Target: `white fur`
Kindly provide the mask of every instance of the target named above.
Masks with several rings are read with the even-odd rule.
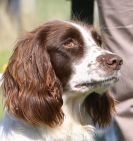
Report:
[[[82,58],[80,62],[73,64],[73,67],[75,72],[72,76],[70,82],[69,80],[69,84],[71,88],[73,91],[88,92],[90,90],[92,90],[92,87],[86,87],[76,88],[75,86],[80,83],[83,82],[90,82],[90,83],[94,81],[102,81],[110,77],[108,76],[106,78],[106,72],[102,70],[99,66],[99,62],[95,59],[100,55],[107,54],[112,54],[112,53],[106,50],[101,47],[98,46],[93,39],[89,30],[87,32],[86,29],[85,30],[83,26],[78,25],[74,23],[70,23],[74,26],[81,32],[81,34],[83,37],[85,44],[86,49],[85,53],[86,53],[84,57]],[[114,74],[110,76],[111,77],[109,78],[115,77],[116,77],[118,72],[114,72]]]
[[[99,68],[98,67],[98,63],[95,59],[100,55],[105,53],[109,53],[109,52],[97,46],[95,42],[91,36],[91,33],[79,25],[72,23],[68,23],[70,24],[78,29],[81,33],[83,37],[84,41],[86,45],[86,53],[83,59],[78,63],[73,64],[73,67],[75,72],[72,76],[69,85],[71,89],[68,93],[63,93],[63,101],[64,101],[62,109],[65,114],[65,118],[63,124],[55,128],[51,128],[47,126],[39,127],[35,127],[26,123],[25,122],[18,119],[8,113],[6,113],[5,117],[0,127],[0,141],[93,141],[94,129],[92,122],[89,116],[86,114],[85,109],[81,109],[82,107],[82,103],[87,95],[91,92],[91,89],[86,87],[76,88],[75,85],[79,84],[79,83],[87,81],[91,82],[95,80],[104,80],[106,75],[104,71]],[[116,75],[115,73],[114,76]]]

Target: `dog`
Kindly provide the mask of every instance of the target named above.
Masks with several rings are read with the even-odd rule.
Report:
[[[7,67],[3,75],[3,80],[2,85],[5,101],[5,116],[0,127],[0,137],[1,141],[92,141],[94,136],[94,129],[97,124],[101,127],[105,127],[110,123],[113,111],[114,111],[114,99],[106,92],[108,88],[118,80],[120,75],[120,69],[123,62],[122,58],[113,53],[102,48],[102,41],[100,36],[93,27],[80,22],[64,21],[55,20],[48,22],[27,34],[17,42],[13,54],[10,59]]]

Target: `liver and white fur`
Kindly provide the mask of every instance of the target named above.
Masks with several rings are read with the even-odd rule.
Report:
[[[122,63],[122,59],[118,56],[106,50],[101,47],[101,38],[92,27],[79,22],[54,21],[46,23],[33,31],[27,34],[17,42],[14,52],[10,59],[9,63],[6,70],[3,75],[3,82],[2,87],[4,91],[5,103],[5,116],[0,127],[0,140],[3,141],[92,141],[94,133],[94,125],[99,123],[99,126],[103,127],[109,124],[111,120],[111,116],[114,109],[114,101],[112,97],[106,93],[107,88],[117,81],[119,76],[120,67]]]

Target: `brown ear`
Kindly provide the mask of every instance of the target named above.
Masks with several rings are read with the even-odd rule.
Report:
[[[100,127],[106,127],[109,123],[110,125],[110,123],[112,119],[112,114],[115,110],[115,107],[114,100],[110,95],[106,93],[102,95],[100,95],[94,92],[95,93],[90,94],[85,100],[84,105],[85,103],[85,107],[89,115],[92,119],[92,122],[93,120],[94,124],[97,124],[98,123]]]
[[[57,78],[51,64],[49,56],[46,50],[45,43],[41,44],[39,41],[39,39],[34,37],[36,33],[32,32],[35,34],[28,35],[25,39],[20,40],[17,44],[13,54],[10,59],[8,66],[4,74],[4,79],[3,83],[5,94],[5,105],[8,111],[12,114],[35,125],[46,124],[50,126],[54,126],[61,123],[63,121],[64,115],[61,109],[63,102],[61,94],[62,90],[62,87],[59,80]]]

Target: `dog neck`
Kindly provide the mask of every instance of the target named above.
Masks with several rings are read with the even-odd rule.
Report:
[[[87,95],[85,94],[76,94],[76,95],[75,97],[74,93],[70,93],[71,92],[67,93],[64,93],[63,96],[63,110],[65,114],[65,115],[66,118],[70,118],[76,122],[76,123],[81,125],[84,126],[89,125],[93,125],[92,121],[88,114],[87,113],[84,105],[84,101]]]

